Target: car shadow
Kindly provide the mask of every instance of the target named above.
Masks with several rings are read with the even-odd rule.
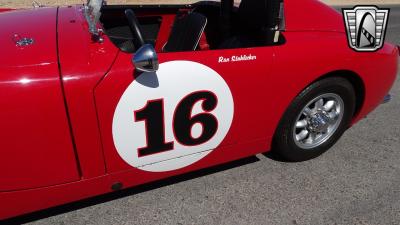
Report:
[[[276,151],[270,151],[266,153],[262,153],[262,155],[274,161],[286,163],[291,163],[291,162],[285,159],[278,154],[274,152]]]
[[[133,74],[136,81],[138,83],[149,88],[158,88],[159,86],[159,81],[156,73],[154,72],[139,72],[135,71],[134,74]]]
[[[159,188],[194,179],[216,173],[242,166],[260,161],[259,157],[253,156],[246,158],[224,164],[196,171],[185,174],[172,177],[147,184],[142,185],[135,187],[94,197],[88,199],[75,202],[43,210],[33,213],[9,219],[4,221],[0,221],[0,224],[22,224],[39,220],[62,214],[99,204],[122,198],[133,195],[145,192]]]

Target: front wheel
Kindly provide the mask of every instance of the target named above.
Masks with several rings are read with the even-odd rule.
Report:
[[[285,113],[280,122],[276,131],[273,144],[273,150],[285,159],[289,161],[305,161],[317,157],[326,151],[337,142],[348,127],[351,121],[355,108],[355,95],[353,86],[349,81],[343,78],[335,77],[324,79],[316,82],[309,86],[296,97]]]

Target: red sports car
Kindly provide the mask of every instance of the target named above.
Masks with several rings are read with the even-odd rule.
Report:
[[[396,77],[399,54],[397,47],[387,43],[377,52],[357,52],[349,47],[342,14],[316,0],[243,0],[238,6],[231,0],[219,2],[200,2],[189,5],[107,5],[101,1],[90,0],[88,4],[53,8],[40,7],[29,10],[0,9],[0,125],[1,154],[0,161],[0,220],[181,174],[272,150],[288,161],[303,161],[319,156],[333,145],[347,129],[389,98],[388,93]]]

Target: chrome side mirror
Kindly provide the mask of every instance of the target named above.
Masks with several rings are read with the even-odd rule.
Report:
[[[153,46],[149,44],[145,44],[137,50],[132,60],[132,62],[137,70],[141,72],[156,72],[159,68],[159,63],[157,54]]]

